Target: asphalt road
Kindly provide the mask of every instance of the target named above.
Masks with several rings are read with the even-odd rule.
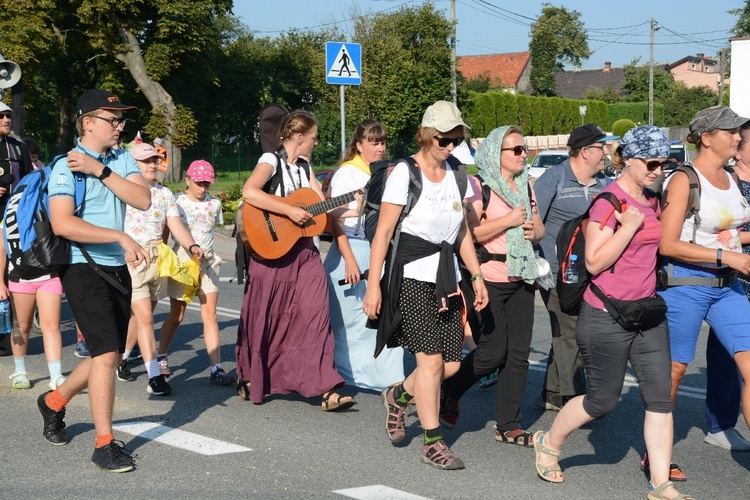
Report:
[[[387,440],[384,429],[385,413],[378,393],[354,390],[358,405],[341,415],[321,412],[318,398],[306,399],[297,396],[271,397],[261,406],[241,400],[231,388],[210,386],[199,312],[191,305],[173,344],[170,360],[176,374],[169,380],[175,392],[167,398],[150,397],[145,391],[147,379],[142,363],[133,365],[136,382],[118,382],[115,410],[116,434],[137,457],[137,471],[126,474],[107,474],[89,463],[95,436],[86,395],[77,396],[68,406],[66,421],[71,442],[67,446],[53,447],[41,437],[42,422],[36,406],[36,396],[48,388],[41,336],[32,335],[28,365],[34,388],[25,391],[11,390],[8,377],[13,370],[11,358],[0,359],[0,498],[298,498],[383,498],[414,499],[489,498],[518,499],[548,497],[566,499],[593,498],[642,499],[646,494],[646,480],[638,465],[644,447],[642,435],[643,409],[636,383],[631,377],[624,388],[621,403],[613,414],[576,432],[565,447],[561,464],[567,479],[560,485],[547,484],[535,476],[533,450],[496,442],[493,433],[494,389],[471,389],[462,401],[461,419],[456,429],[444,431],[447,442],[468,466],[463,471],[439,471],[419,462],[421,431],[415,412],[407,418],[407,441],[397,448]],[[701,355],[689,368],[675,411],[675,457],[690,479],[679,487],[697,498],[750,498],[750,453],[732,453],[703,443],[704,427],[705,360]],[[548,429],[556,414],[539,410],[534,405],[542,383],[544,363],[549,343],[549,322],[542,303],[537,301],[530,370],[523,405],[523,425],[530,430]],[[219,316],[223,358],[226,370],[234,372],[234,349],[242,292],[241,287],[227,281],[221,287]],[[75,335],[69,309],[64,303],[64,372],[69,371],[78,360],[73,356]],[[217,241],[217,251],[231,262],[231,241]],[[159,303],[155,316],[157,331],[169,308]],[[226,281],[235,273],[230,263],[221,269]],[[750,434],[743,421],[738,427],[747,438]]]

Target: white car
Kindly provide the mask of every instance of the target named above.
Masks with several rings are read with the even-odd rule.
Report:
[[[570,157],[567,150],[543,150],[537,154],[537,156],[533,159],[528,172],[530,178],[539,178],[549,167],[561,163]]]

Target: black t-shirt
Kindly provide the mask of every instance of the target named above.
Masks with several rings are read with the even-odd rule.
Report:
[[[30,156],[24,143],[10,136],[0,138],[0,186],[8,188],[6,193],[0,197],[0,213],[4,213],[5,207],[10,196],[12,190],[11,186],[15,186],[21,178],[33,170],[33,167]],[[7,178],[3,178],[8,174],[13,174],[15,180],[10,184]]]

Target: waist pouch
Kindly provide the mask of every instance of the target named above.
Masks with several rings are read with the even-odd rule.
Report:
[[[667,304],[661,296],[649,297],[631,301],[611,298],[606,296],[595,284],[591,283],[591,288],[593,293],[602,300],[612,318],[626,330],[641,332],[656,327],[665,319],[667,310]]]

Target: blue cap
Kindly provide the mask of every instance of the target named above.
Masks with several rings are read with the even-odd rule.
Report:
[[[663,131],[654,125],[646,125],[634,128],[627,132],[619,142],[619,148],[621,148],[622,159],[625,160],[632,158],[646,159],[661,158],[668,158],[670,151],[670,143],[667,137]]]

